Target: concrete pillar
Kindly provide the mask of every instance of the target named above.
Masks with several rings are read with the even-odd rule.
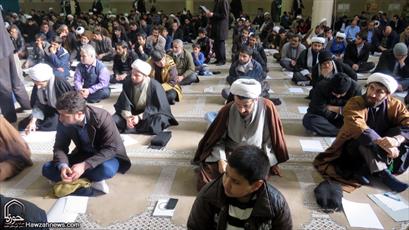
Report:
[[[190,10],[191,13],[194,14],[194,0],[185,0],[185,6],[186,10]]]
[[[288,12],[290,14],[292,7],[293,1],[291,0],[282,0],[282,4],[281,13],[282,16],[284,12]]]
[[[320,21],[324,18],[328,19],[327,20],[327,25],[331,25],[332,23],[333,10],[334,4],[334,0],[315,0],[313,1],[312,12],[312,22],[311,27],[313,28],[317,25],[318,25]]]

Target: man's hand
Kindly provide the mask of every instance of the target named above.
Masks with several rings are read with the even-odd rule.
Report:
[[[130,116],[126,119],[127,127],[130,128],[134,128],[139,122],[139,117],[137,116]]]
[[[36,123],[37,118],[36,120],[36,118],[32,118],[28,125],[26,126],[25,130],[25,134],[28,135],[32,132],[35,132],[37,128]]]
[[[206,16],[209,17],[213,17],[214,13],[209,11],[209,12],[206,13]]]
[[[176,81],[179,82],[181,82],[184,78],[184,76],[177,76],[177,77]]]
[[[220,173],[224,173],[226,171],[227,163],[225,160],[219,160],[218,163],[218,169]]]
[[[383,148],[386,148],[399,147],[401,143],[395,138],[393,137],[383,137],[381,138],[376,140],[375,143],[379,146]]]
[[[98,56],[97,54],[97,59],[101,59],[106,55],[104,54],[99,54]]]
[[[340,114],[340,107],[338,106],[327,105],[327,109],[330,111],[334,112],[338,114]]]
[[[403,55],[405,56],[401,56],[403,57],[399,59],[400,68],[401,67],[405,66],[405,61],[407,57],[407,55]]]
[[[143,46],[141,44],[138,48],[140,53],[143,54],[144,52]]]
[[[63,72],[64,72],[64,68],[60,67],[56,69],[58,70],[56,71]]]
[[[56,49],[54,46],[50,46],[49,49],[50,53],[55,54],[57,50]]]
[[[296,60],[291,60],[291,64],[290,62],[291,66],[295,66],[296,64]]]
[[[80,93],[83,98],[87,98],[88,97],[90,93],[89,94],[89,89],[85,88],[84,88],[80,90]]]
[[[125,79],[127,75],[128,74],[118,74],[114,75],[117,76],[114,78],[118,81],[121,81]]]
[[[73,181],[79,179],[84,172],[89,168],[89,166],[86,162],[83,162],[75,164],[71,167],[72,175],[73,175],[72,178]]]
[[[73,179],[73,174],[72,170],[68,167],[63,167],[60,172],[60,174],[62,181],[68,183],[68,182],[72,182],[73,181],[72,177]]]
[[[274,165],[270,167],[270,172],[272,175],[276,175],[281,177],[281,175],[278,164]]]
[[[359,69],[359,65],[357,64],[353,64],[352,67],[353,70],[356,71]]]

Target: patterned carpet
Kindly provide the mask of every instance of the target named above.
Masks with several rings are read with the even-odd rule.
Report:
[[[108,181],[111,192],[107,195],[89,199],[86,213],[78,216],[76,221],[81,223],[82,229],[185,229],[190,209],[196,194],[194,169],[190,162],[198,143],[208,126],[203,117],[206,112],[217,111],[224,104],[220,94],[222,88],[226,87],[225,79],[229,65],[219,66],[210,65],[210,69],[222,71],[220,75],[200,78],[200,83],[184,87],[185,96],[183,101],[172,107],[172,111],[181,125],[169,129],[172,133],[172,138],[165,149],[159,150],[148,149],[151,136],[139,135],[122,136],[132,163],[131,171],[124,175],[120,174]],[[333,138],[313,137],[306,133],[301,123],[303,107],[308,106],[308,101],[303,98],[308,94],[309,88],[296,86],[291,83],[289,74],[282,71],[269,55],[269,81],[271,85],[271,94],[282,99],[282,104],[277,107],[284,125],[288,148],[290,153],[290,160],[282,165],[283,177],[273,177],[268,180],[283,193],[289,203],[293,218],[294,229],[351,229],[343,212],[328,214],[319,209],[313,195],[313,189],[322,179],[313,168],[311,163],[317,152],[303,150],[299,140],[316,140],[324,150],[332,143]],[[53,132],[47,133],[37,132],[35,138],[27,139],[33,154],[35,165],[13,179],[0,184],[0,193],[9,196],[20,197],[31,201],[48,211],[56,200],[48,196],[51,186],[41,175],[41,165],[52,158]],[[409,222],[395,222],[366,196],[370,193],[380,193],[386,188],[380,187],[363,187],[350,194],[343,194],[348,200],[369,203],[380,220],[385,229],[408,229]],[[167,197],[174,197],[179,199],[173,218],[152,217],[152,212],[157,199]],[[113,112],[113,104],[120,93],[115,89],[111,98],[96,105]],[[409,183],[409,177],[407,173],[398,177]],[[401,194],[409,201],[409,190]],[[27,82],[27,89],[30,89],[31,83]],[[27,114],[19,114],[20,118]],[[362,80],[368,75],[362,75]]]

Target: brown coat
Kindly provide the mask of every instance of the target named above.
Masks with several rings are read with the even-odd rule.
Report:
[[[0,116],[0,181],[7,179],[16,175],[25,168],[33,164],[30,158],[31,152],[27,144],[19,134],[17,130],[2,116]]]
[[[346,180],[336,173],[335,168],[332,162],[340,157],[343,147],[345,142],[351,139],[358,139],[365,130],[369,129],[366,123],[368,116],[368,110],[365,104],[364,98],[361,96],[357,96],[350,99],[345,106],[344,111],[344,124],[340,130],[333,144],[322,153],[317,156],[314,161],[313,164],[317,170],[321,173],[324,178],[331,178],[343,183],[344,184],[343,189],[348,192],[352,192],[355,188],[361,186],[357,182]],[[389,120],[393,126],[409,126],[409,112],[403,103],[399,100],[391,96],[388,96],[387,101],[388,110],[387,115]]]
[[[205,161],[205,160],[211,153],[212,149],[221,138],[225,132],[229,115],[230,107],[234,104],[231,102],[224,106],[219,112],[215,120],[210,126],[202,139],[199,143],[194,159],[193,158],[194,163],[198,164]],[[278,164],[287,161],[289,157],[285,140],[284,132],[280,118],[278,113],[274,105],[270,100],[262,98],[258,98],[263,101],[266,108],[266,117],[268,124],[271,137],[271,141],[273,150],[277,158]]]

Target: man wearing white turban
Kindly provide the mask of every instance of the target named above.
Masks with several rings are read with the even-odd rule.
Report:
[[[21,131],[24,130],[26,134],[37,130],[42,131],[55,131],[58,124],[58,113],[55,106],[58,98],[66,92],[75,90],[64,78],[54,77],[53,70],[48,64],[40,63],[28,69],[27,73],[28,73],[34,83],[31,98],[32,114],[20,121],[17,128]]]
[[[149,77],[151,70],[151,65],[144,61],[137,59],[131,64],[132,70],[130,78],[126,78],[123,84],[123,89],[115,105],[114,105],[116,112],[113,116],[113,119],[117,127],[120,132],[133,133],[156,134],[160,133],[164,129],[172,125],[179,125],[171,113],[171,109],[164,90],[160,83],[154,79]]]
[[[402,192],[408,188],[408,184],[400,181],[392,174],[401,174],[405,172],[409,165],[409,112],[403,103],[399,100],[391,96],[396,91],[398,84],[394,78],[388,75],[380,73],[374,73],[367,79],[366,92],[364,95],[351,98],[344,107],[344,124],[332,145],[325,152],[318,155],[314,161],[314,165],[320,173],[326,177],[330,177],[345,184],[344,190],[350,191],[361,184],[370,184],[368,177],[370,174],[377,178],[390,189],[397,192]]]
[[[279,175],[278,164],[287,161],[289,158],[282,125],[279,115],[273,103],[268,99],[260,97],[261,89],[260,83],[254,79],[239,79],[234,81],[231,87],[231,92],[234,96],[234,101],[227,104],[222,108],[200,142],[194,158],[192,162],[201,166],[198,172],[198,178],[197,189],[199,190],[207,183],[215,179],[225,171],[227,158],[234,148],[244,144],[254,145],[264,150],[269,158],[270,174],[274,174]]]

